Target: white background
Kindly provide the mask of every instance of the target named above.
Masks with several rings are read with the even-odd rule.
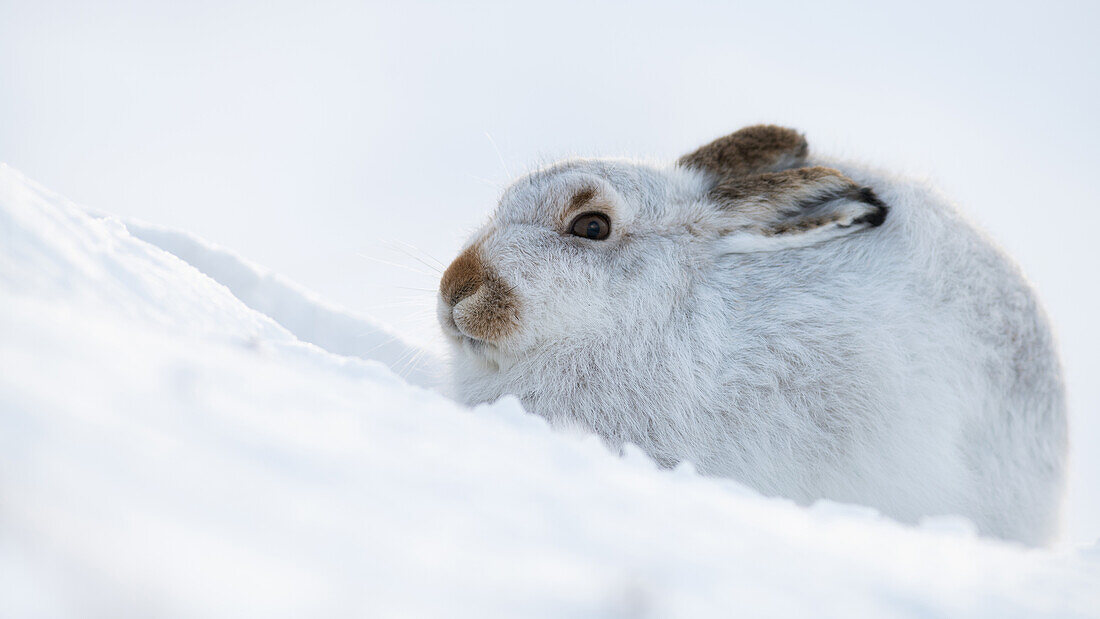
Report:
[[[854,3],[663,5],[644,3],[599,3],[360,6],[324,3],[250,5],[222,2],[0,2],[0,159],[62,194],[95,209],[189,230],[304,284],[331,300],[377,317],[424,341],[435,338],[431,315],[436,274],[403,252],[405,243],[446,263],[490,209],[506,179],[534,165],[570,154],[629,155],[669,159],[747,123],[776,122],[805,131],[814,149],[930,177],[1018,259],[1044,298],[1062,342],[1072,410],[1073,463],[1066,538],[1075,544],[1100,538],[1100,405],[1097,259],[1100,74],[1100,4],[910,3],[903,7]]]

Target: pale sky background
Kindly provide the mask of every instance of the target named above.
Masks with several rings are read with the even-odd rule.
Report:
[[[803,129],[816,151],[847,156],[932,179],[1017,258],[1045,301],[1061,340],[1070,395],[1074,449],[1066,538],[1076,544],[1100,539],[1100,324],[1097,174],[1100,133],[1100,3],[848,3],[601,3],[397,4],[178,2],[0,1],[0,160],[79,203],[110,213],[188,230],[303,284],[331,301],[386,321],[419,341],[435,338],[432,294],[439,276],[401,251],[407,244],[446,263],[491,209],[507,178],[540,163],[570,154],[627,155],[669,159],[748,123],[773,122]]]

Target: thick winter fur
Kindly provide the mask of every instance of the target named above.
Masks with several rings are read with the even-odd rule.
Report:
[[[963,514],[987,534],[1039,545],[1051,539],[1057,527],[1067,442],[1062,380],[1051,332],[1031,289],[1014,264],[937,194],[918,183],[852,165],[812,159],[798,133],[774,127],[753,127],[724,138],[666,167],[614,160],[568,160],[522,177],[504,193],[496,212],[442,279],[439,318],[454,345],[456,390],[471,404],[515,393],[530,411],[567,426],[586,426],[614,446],[634,442],[665,467],[687,460],[705,474],[735,478],[762,491],[808,503],[820,498],[871,505],[904,522],[940,514]],[[608,238],[596,241],[569,234],[575,215],[602,212],[612,223]]]

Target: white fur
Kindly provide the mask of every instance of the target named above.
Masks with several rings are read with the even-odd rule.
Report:
[[[872,189],[891,209],[883,226],[841,234],[833,227],[788,248],[758,244],[725,228],[730,216],[705,197],[712,183],[701,174],[678,166],[658,167],[618,160],[575,160],[529,174],[506,191],[492,220],[478,233],[484,258],[520,299],[520,329],[490,346],[454,339],[456,392],[471,405],[515,393],[529,411],[559,423],[590,428],[614,447],[633,442],[665,467],[689,460],[704,474],[732,477],[767,493],[808,503],[821,498],[869,505],[907,523],[929,515],[960,514],[972,519],[983,533],[1035,544],[1049,541],[1057,527],[1067,441],[1061,372],[1045,316],[1017,267],[938,195],[921,184],[850,165],[825,162]],[[611,208],[612,234],[606,241],[570,237],[555,218],[581,185],[599,185],[601,199]]]

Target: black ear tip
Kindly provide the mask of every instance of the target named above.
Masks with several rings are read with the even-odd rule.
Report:
[[[889,211],[889,207],[883,202],[878,197],[870,187],[862,187],[859,191],[859,200],[875,207],[872,211],[856,220],[856,223],[866,223],[873,227],[879,227],[885,220]]]

